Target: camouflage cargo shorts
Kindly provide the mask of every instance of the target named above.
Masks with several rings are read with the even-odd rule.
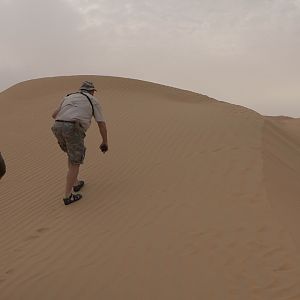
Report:
[[[86,149],[84,145],[85,132],[83,128],[81,127],[79,123],[71,123],[55,122],[51,129],[53,133],[57,139],[59,145],[62,150],[67,153],[69,159],[72,164],[82,164],[84,160]]]

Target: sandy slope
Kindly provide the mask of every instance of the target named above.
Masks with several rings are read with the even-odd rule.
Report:
[[[0,94],[0,106],[1,150],[6,158],[8,174],[0,183],[0,299],[108,299],[153,300],[157,299],[258,300],[300,300],[300,240],[299,236],[300,192],[298,182],[300,175],[300,125],[298,120],[266,118],[248,109],[218,101],[193,93],[140,81],[107,77],[81,76],[40,79],[19,84]],[[87,184],[83,191],[84,199],[66,208],[62,202],[66,162],[50,130],[52,122],[50,115],[63,95],[76,89],[84,79],[92,79],[99,88],[110,136],[110,152],[102,156],[98,149],[100,138],[95,125],[87,133],[87,157],[81,173]]]

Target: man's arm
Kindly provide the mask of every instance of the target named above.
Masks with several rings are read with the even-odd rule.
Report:
[[[107,132],[106,123],[102,121],[98,122],[97,122],[99,129],[100,134],[102,138],[102,142],[100,146],[100,148],[102,152],[106,152],[108,149],[108,145]]]
[[[52,113],[52,117],[54,120],[61,109],[62,105],[64,101],[64,99],[63,99],[60,104],[58,108]]]
[[[52,118],[55,119],[57,115],[60,110],[60,107],[54,111],[52,115]]]

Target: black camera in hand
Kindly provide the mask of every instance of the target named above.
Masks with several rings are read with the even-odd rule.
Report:
[[[101,144],[99,148],[100,148],[100,150],[104,153],[108,151],[108,145],[103,143],[104,144]]]

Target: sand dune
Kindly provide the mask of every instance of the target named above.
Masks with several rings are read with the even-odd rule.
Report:
[[[0,183],[0,300],[25,299],[107,299],[154,300],[158,299],[253,300],[300,300],[300,188],[298,183],[300,176],[300,121],[295,119],[265,117],[246,108],[218,101],[199,94],[141,81],[120,78],[93,76],[75,76],[33,80],[18,84],[0,94],[1,151],[6,159],[7,173]],[[84,199],[65,208],[62,201],[67,158],[60,152],[50,129],[52,122],[50,115],[64,95],[78,88],[81,82],[87,79],[92,80],[98,88],[109,130],[110,152],[102,156],[98,148],[100,139],[95,123],[87,132],[87,156],[80,175],[87,183],[83,191]]]

